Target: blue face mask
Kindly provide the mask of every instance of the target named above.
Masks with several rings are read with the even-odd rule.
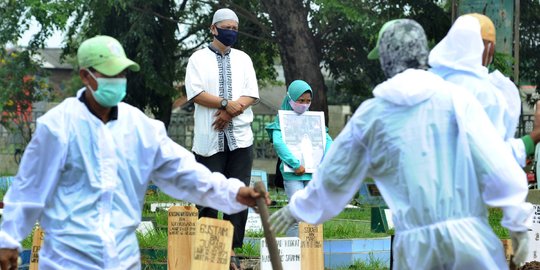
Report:
[[[89,86],[88,86],[94,98],[101,106],[106,107],[113,107],[123,100],[126,94],[127,84],[127,78],[97,78],[88,70],[87,70],[92,77],[96,80],[98,85],[96,91]]]
[[[228,47],[233,45],[236,42],[237,38],[238,32],[234,30],[224,29],[219,28],[216,26],[217,32],[218,30],[218,35],[216,36],[215,37],[224,45]]]

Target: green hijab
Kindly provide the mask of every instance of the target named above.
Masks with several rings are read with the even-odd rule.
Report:
[[[284,98],[281,105],[280,110],[288,110],[292,111],[292,108],[289,103],[291,99],[295,101],[302,95],[306,92],[310,92],[313,99],[313,92],[310,85],[306,82],[302,80],[295,80],[289,85],[287,93]],[[271,142],[272,140],[272,136],[273,130],[280,130],[279,114],[275,117],[274,121],[266,125],[266,131],[268,132]]]

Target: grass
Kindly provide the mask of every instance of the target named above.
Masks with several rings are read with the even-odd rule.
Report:
[[[234,248],[235,254],[240,255],[247,257],[259,257],[260,255],[260,245],[257,241],[257,243],[248,242],[250,243],[244,243],[242,247],[240,248]]]
[[[142,248],[148,248],[163,249],[167,248],[168,244],[168,231],[166,230],[154,230],[145,234],[139,233],[137,231],[137,238],[139,243],[139,247]]]
[[[371,206],[366,205],[362,205],[357,208],[346,209],[333,219],[323,224],[323,239],[375,238],[387,236],[393,234],[393,230],[383,233],[375,233],[371,232]],[[167,228],[168,222],[168,215],[166,211],[162,211],[151,212],[149,206],[143,209],[143,218],[155,220],[156,230],[145,234],[137,233],[140,249],[166,249],[168,244]],[[388,262],[383,261],[372,256],[366,261],[356,261],[353,265],[335,269],[335,270],[368,269],[387,269]],[[501,209],[492,209],[489,209],[489,223],[499,238],[505,239],[509,238],[508,230],[499,225],[503,215]],[[240,256],[251,257],[260,257],[260,243],[246,242],[242,248],[235,249],[235,253]],[[270,189],[270,195],[273,200],[277,201],[276,205],[269,207],[270,213],[276,211],[286,204],[287,198],[282,189]],[[145,198],[145,204],[149,205],[151,202],[181,202],[161,192],[155,192],[149,191]],[[246,232],[246,237],[257,238],[264,238],[264,232]],[[23,248],[30,249],[32,244],[32,234],[22,241]],[[5,194],[5,190],[0,189],[0,199]],[[152,261],[166,261],[166,258],[152,259]]]
[[[371,253],[367,261],[362,261],[358,260],[353,263],[353,265],[343,267],[339,267],[332,270],[380,270],[389,269],[389,267],[387,267],[388,263],[387,261],[377,258],[375,258]]]

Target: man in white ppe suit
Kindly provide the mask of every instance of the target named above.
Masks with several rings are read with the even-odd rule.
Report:
[[[140,269],[140,255],[135,231],[141,219],[141,212],[148,183],[151,179],[162,191],[173,197],[217,208],[226,213],[233,213],[245,210],[247,206],[255,206],[255,199],[265,195],[268,204],[267,194],[259,194],[236,179],[226,179],[222,174],[210,172],[206,167],[196,162],[193,154],[172,141],[167,135],[163,123],[148,117],[141,111],[121,101],[126,93],[126,70],[139,71],[139,65],[126,57],[123,48],[117,40],[108,36],[96,36],[83,42],[78,50],[79,74],[85,87],[78,92],[76,97],[68,98],[38,119],[35,133],[25,151],[18,173],[4,198],[4,207],[0,235],[0,269],[17,269],[17,256],[21,249],[20,241],[28,236],[37,220],[45,233],[45,240],[39,253],[39,270],[56,269]]]
[[[508,269],[501,242],[487,223],[487,206],[500,207],[503,211],[502,225],[510,230],[511,235],[520,242],[515,243],[515,263],[522,264],[527,252],[527,231],[532,221],[532,206],[525,202],[527,187],[524,173],[490,122],[480,104],[464,90],[427,71],[428,50],[426,37],[421,26],[413,20],[401,19],[386,23],[379,34],[378,44],[371,55],[379,55],[381,65],[388,80],[374,88],[374,98],[363,102],[335,141],[307,187],[294,195],[288,205],[274,213],[270,219],[274,230],[281,232],[297,220],[313,224],[319,224],[337,215],[357,192],[366,176],[372,177],[392,212],[395,230],[393,266],[397,269]]]
[[[524,168],[527,156],[534,154],[535,145],[540,141],[540,126],[536,126],[530,134],[518,139],[514,138],[520,111],[520,99],[516,87],[509,87],[512,83],[499,72],[489,75],[486,66],[492,62],[495,46],[495,27],[489,18],[484,15],[474,13],[460,16],[454,23],[446,36],[431,51],[429,57],[429,64],[432,72],[451,82],[464,87],[480,102],[497,131],[511,149],[516,160]]]

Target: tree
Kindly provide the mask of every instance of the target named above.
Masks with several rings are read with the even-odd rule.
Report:
[[[538,15],[540,11],[540,4],[538,1],[530,0],[521,0],[520,5],[521,5],[520,14],[520,59],[519,68],[521,81],[527,81],[536,86],[540,80],[540,46],[538,45],[540,42],[540,16]]]
[[[44,46],[44,41],[56,29],[64,30],[66,34],[65,54],[76,55],[76,49],[83,40],[98,34],[106,34],[116,37],[124,46],[128,57],[139,63],[142,71],[135,74],[128,74],[128,93],[125,101],[143,110],[148,109],[167,126],[170,120],[171,108],[174,98],[184,94],[179,84],[183,81],[188,57],[192,52],[211,40],[208,29],[210,25],[214,7],[219,5],[218,1],[132,0],[59,0],[46,2],[31,0],[10,0],[0,5],[1,14],[0,19],[0,44],[16,41],[27,28],[32,16],[41,24],[42,28],[30,42],[28,50],[33,51]],[[251,54],[260,80],[271,79],[276,76],[268,67],[268,59],[272,59],[272,46],[265,45],[259,48],[264,54]],[[247,47],[255,47],[255,43],[248,40],[257,37],[257,26],[245,29],[256,32],[246,33],[246,41],[241,43]],[[246,1],[251,4],[257,1]]]
[[[339,0],[314,0],[319,9],[312,11],[310,24],[313,26],[317,43],[320,47],[322,61],[335,83],[329,90],[328,99],[330,104],[339,104],[348,103],[354,108],[368,98],[372,97],[372,89],[379,83],[385,80],[378,61],[367,60],[367,54],[375,47],[379,31],[383,24],[391,19],[408,18],[413,19],[423,26],[431,46],[435,45],[445,36],[451,24],[451,15],[448,8],[439,1],[411,0],[407,1],[401,0],[379,0],[375,1]]]
[[[32,106],[34,102],[46,100],[52,98],[52,90],[46,81],[44,71],[32,59],[28,51],[24,51],[20,52],[11,50],[0,50],[0,125],[7,129],[16,140],[17,146],[21,152],[25,145],[30,141],[34,126],[33,121]]]
[[[308,25],[308,7],[300,0],[262,0],[263,5],[269,14],[275,33],[276,40],[280,49],[281,62],[284,68],[285,80],[287,85],[298,78],[307,81],[315,91],[315,94],[312,101],[311,109],[325,112],[326,120],[328,124],[328,110],[326,96],[326,87],[320,67],[321,59],[312,31]]]

